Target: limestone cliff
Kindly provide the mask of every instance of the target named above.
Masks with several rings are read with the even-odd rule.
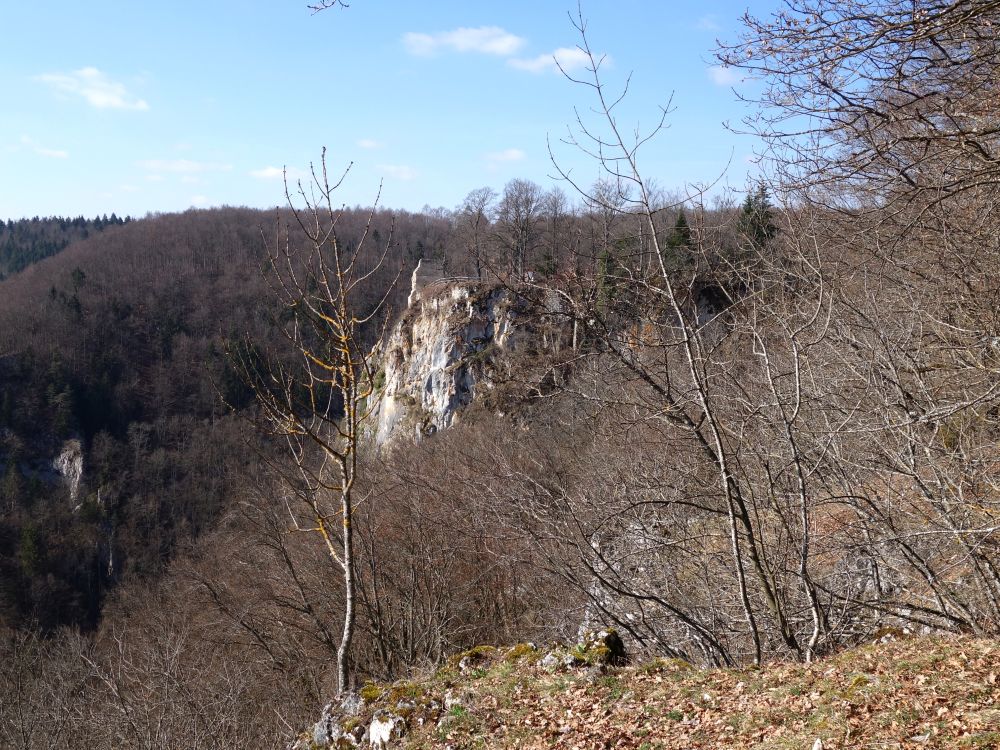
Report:
[[[409,306],[390,334],[384,357],[384,380],[375,441],[382,446],[401,436],[418,439],[451,425],[466,406],[511,378],[511,355],[517,352],[533,353],[558,347],[558,306],[551,299],[547,305],[507,287],[485,285],[466,279],[419,280],[416,271]]]
[[[418,438],[451,425],[458,411],[472,402],[478,388],[490,388],[493,349],[503,349],[511,344],[511,334],[515,327],[512,319],[510,293],[503,289],[481,290],[470,284],[441,284],[437,289],[414,300],[390,336],[384,360],[384,389],[379,410],[377,442],[382,445],[401,435]]]
[[[82,445],[78,439],[72,439],[65,442],[60,452],[52,462],[52,466],[58,473],[69,490],[71,503],[76,510],[79,506],[79,489],[83,474],[83,456]]]

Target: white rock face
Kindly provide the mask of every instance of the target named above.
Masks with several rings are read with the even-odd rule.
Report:
[[[402,718],[393,714],[380,715],[376,714],[370,725],[368,734],[370,746],[375,750],[385,750],[393,740],[401,736],[404,723]]]
[[[70,492],[70,498],[74,508],[78,508],[79,489],[83,472],[83,459],[82,446],[79,440],[73,439],[66,441],[58,456],[53,461],[53,467],[62,477]]]
[[[450,426],[461,408],[471,403],[478,389],[490,387],[491,354],[515,349],[518,313],[513,293],[503,288],[484,288],[472,282],[459,282],[423,290],[391,333],[384,359],[384,388],[380,403],[376,440],[381,446],[401,435],[416,439]]]
[[[425,287],[444,278],[444,272],[443,263],[439,261],[432,261],[425,259],[420,259],[412,274],[411,281],[411,292],[408,299],[408,307],[412,307],[420,298],[424,288]]]

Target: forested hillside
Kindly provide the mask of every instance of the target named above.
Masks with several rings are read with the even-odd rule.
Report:
[[[249,334],[262,348],[275,348],[280,334],[266,304],[267,286],[261,272],[265,256],[261,232],[273,231],[276,215],[238,208],[147,218],[75,243],[60,255],[34,265],[0,284],[0,502],[5,510],[0,526],[0,623],[49,629],[66,623],[94,627],[106,589],[124,576],[158,575],[178,544],[208,529],[231,497],[233,478],[250,459],[243,429],[230,410],[246,407],[252,396],[228,366],[224,350]],[[75,501],[51,465],[69,441],[79,441],[82,452],[82,481]],[[422,219],[406,242],[394,246],[394,263],[430,243]]]
[[[5,509],[0,536],[0,621],[49,629],[68,624],[95,626],[106,591],[124,577],[158,575],[179,545],[211,528],[220,511],[230,505],[246,464],[258,461],[245,443],[261,438],[237,414],[254,403],[252,391],[233,368],[226,352],[249,343],[256,351],[282,353],[282,317],[265,273],[266,245],[292,216],[236,208],[149,217],[75,243],[61,254],[30,267],[0,284],[0,498]],[[625,215],[607,217],[571,203],[560,190],[546,191],[528,180],[513,180],[501,190],[477,190],[484,204],[473,206],[473,195],[452,214],[375,213],[371,233],[375,251],[387,247],[381,286],[402,273],[402,282],[392,285],[387,312],[402,310],[409,290],[407,272],[423,257],[442,264],[445,273],[495,284],[525,265],[537,279],[577,278],[578,269],[606,268],[614,255],[612,230],[628,231]],[[73,440],[79,442],[83,473],[74,496],[52,464]],[[357,210],[342,217],[339,228],[347,249],[360,240],[370,216]],[[671,225],[664,235],[682,251],[686,240]],[[616,294],[610,274],[601,293],[610,301]]]
[[[600,744],[777,746],[854,747],[860,742],[952,746],[996,743],[994,640],[1000,633],[1000,284],[1000,125],[993,95],[1000,66],[1000,13],[992,2],[789,0],[772,17],[744,17],[742,35],[718,50],[718,62],[753,79],[747,125],[764,145],[769,177],[737,194],[665,193],[643,166],[644,147],[666,127],[664,107],[646,131],[622,132],[617,112],[627,82],[616,88],[578,10],[581,107],[562,144],[582,149],[601,176],[585,184],[552,153],[561,188],[515,179],[471,191],[454,210],[343,209],[324,159],[281,212],[224,209],[147,217],[84,239],[0,283],[0,661],[0,742],[31,749],[76,742],[93,747],[383,747],[405,729],[421,747]],[[639,720],[674,738],[575,725],[573,718]],[[636,691],[667,712],[640,718]],[[524,705],[552,700],[560,718]],[[877,641],[905,663],[879,661]],[[907,687],[905,711],[885,710]]]
[[[34,263],[57,253],[76,240],[87,238],[91,233],[100,232],[106,228],[119,226],[131,221],[130,217],[120,218],[113,214],[88,220],[81,216],[75,218],[51,217],[14,220],[10,219],[0,225],[0,281]]]

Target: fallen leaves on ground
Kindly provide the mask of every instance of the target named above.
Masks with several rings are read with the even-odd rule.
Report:
[[[849,748],[964,748],[1000,748],[1000,643],[964,637],[946,638],[905,638],[858,648],[812,664],[777,664],[758,669],[699,670],[675,660],[603,671],[580,669],[552,673],[535,664],[497,661],[468,685],[475,697],[461,717],[443,727],[424,727],[405,738],[404,747],[425,749],[555,748],[569,750],[670,750],[771,748],[841,750]]]

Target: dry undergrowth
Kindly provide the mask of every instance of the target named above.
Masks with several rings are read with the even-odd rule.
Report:
[[[464,676],[439,674],[431,690],[446,686],[467,696],[463,705],[453,705],[443,721],[412,728],[401,744],[406,748],[441,748],[619,748],[645,750],[676,748],[815,748],[819,739],[824,750],[839,748],[1000,748],[1000,642],[963,638],[905,638],[858,648],[811,665],[774,665],[759,669],[699,671],[680,661],[663,661],[636,667],[605,669],[581,668],[550,672],[534,658],[496,658]]]

